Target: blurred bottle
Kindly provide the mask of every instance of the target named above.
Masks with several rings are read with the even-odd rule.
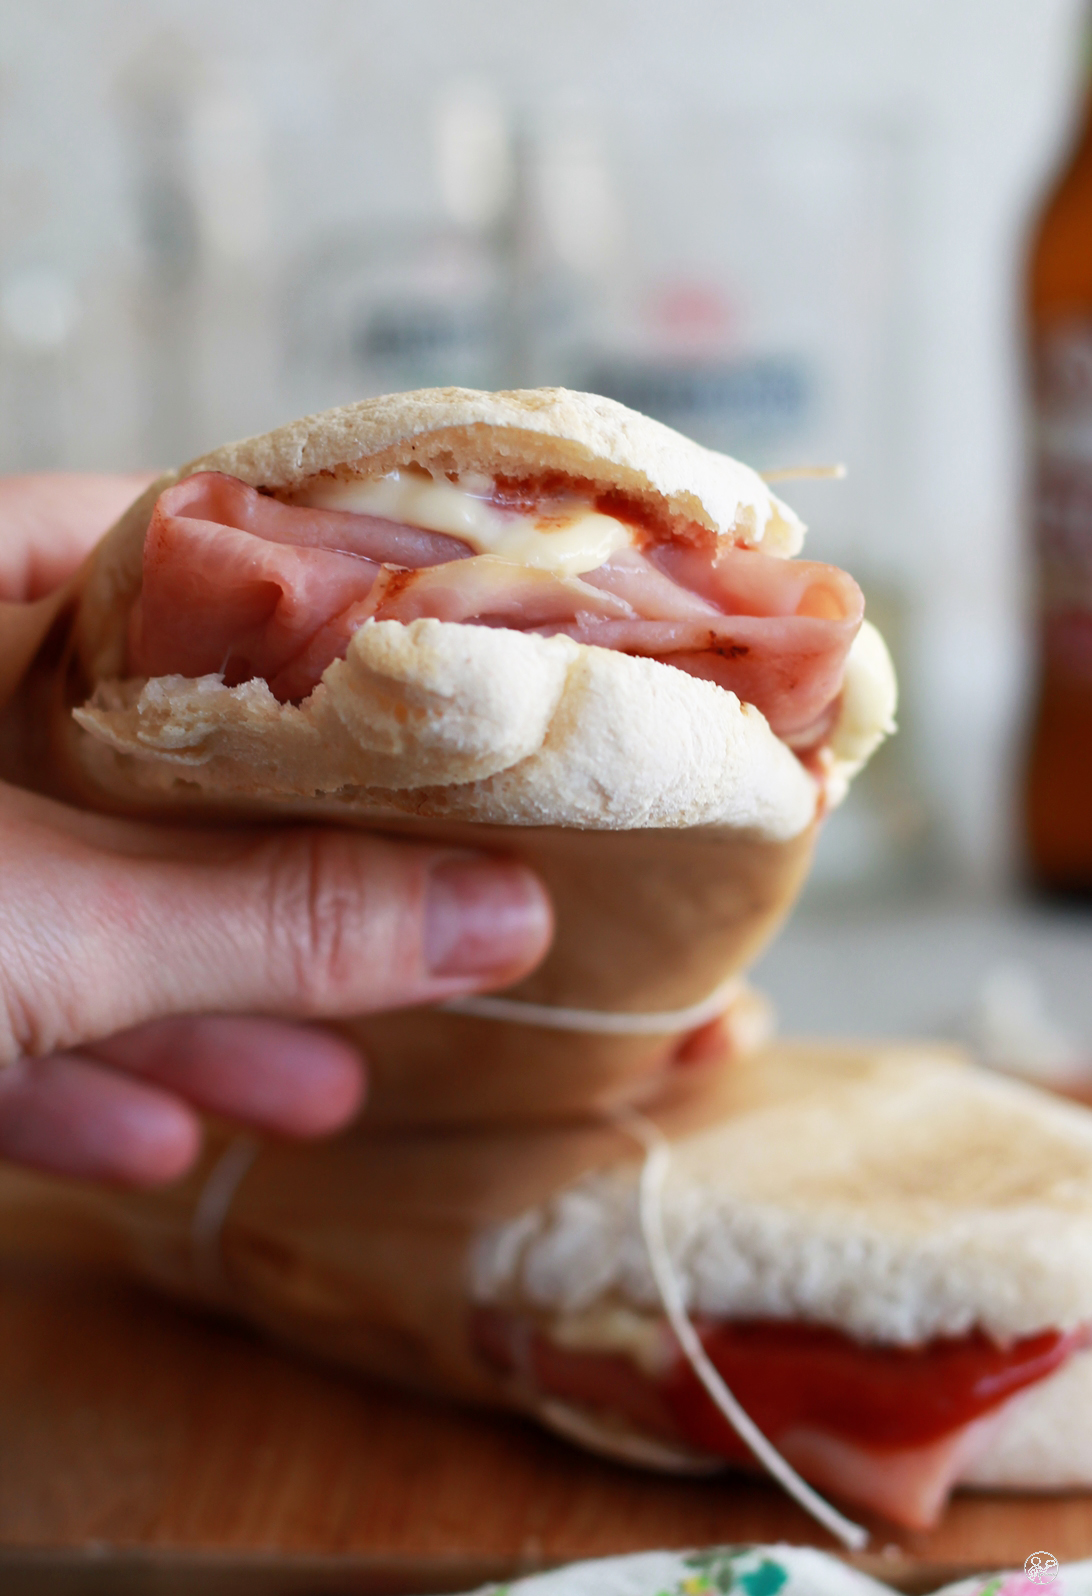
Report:
[[[1085,112],[1068,164],[1048,197],[1035,231],[1029,267],[1029,321],[1034,430],[1033,493],[1032,506],[1039,614],[1039,681],[1026,771],[1025,806],[1026,843],[1034,882],[1045,890],[1092,895],[1092,17],[1086,32],[1087,80]]]

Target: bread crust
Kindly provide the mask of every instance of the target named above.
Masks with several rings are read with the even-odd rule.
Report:
[[[619,489],[656,510],[785,555],[799,553],[805,531],[800,521],[750,468],[608,398],[559,388],[489,392],[442,387],[368,399],[290,423],[266,435],[220,448],[187,465],[181,476],[204,470],[221,470],[255,486],[294,491],[321,474],[372,478],[411,464],[442,474],[476,472],[525,478],[557,472],[605,488]]]

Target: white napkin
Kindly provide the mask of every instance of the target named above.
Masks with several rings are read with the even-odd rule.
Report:
[[[777,1545],[720,1547],[699,1551],[655,1551],[575,1563],[499,1586],[487,1586],[473,1596],[730,1596],[870,1596],[897,1596],[892,1588],[851,1568],[833,1556],[805,1547]],[[1092,1560],[1058,1566],[1051,1553],[1041,1549],[1030,1552],[1025,1568],[976,1576],[944,1587],[933,1596],[1092,1596]]]

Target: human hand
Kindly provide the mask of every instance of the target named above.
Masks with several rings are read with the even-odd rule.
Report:
[[[328,828],[187,829],[117,820],[81,812],[0,782],[0,1156],[68,1174],[148,1185],[176,1178],[197,1158],[202,1109],[285,1135],[320,1135],[337,1129],[356,1113],[364,1091],[364,1061],[343,1037],[305,1023],[441,999],[514,981],[537,963],[548,946],[552,923],[548,899],[534,875],[515,862]],[[0,484],[0,598],[34,599],[62,580],[147,479],[15,478]]]

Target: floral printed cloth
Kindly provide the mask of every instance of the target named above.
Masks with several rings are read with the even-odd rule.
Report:
[[[488,1587],[474,1596],[730,1596],[869,1596],[897,1596],[892,1588],[815,1549],[779,1546],[719,1547],[693,1552],[659,1551],[581,1562],[499,1586]],[[1049,1551],[1030,1552],[1024,1569],[973,1577],[945,1587],[934,1596],[1068,1596],[1092,1596],[1092,1560],[1059,1566]]]

